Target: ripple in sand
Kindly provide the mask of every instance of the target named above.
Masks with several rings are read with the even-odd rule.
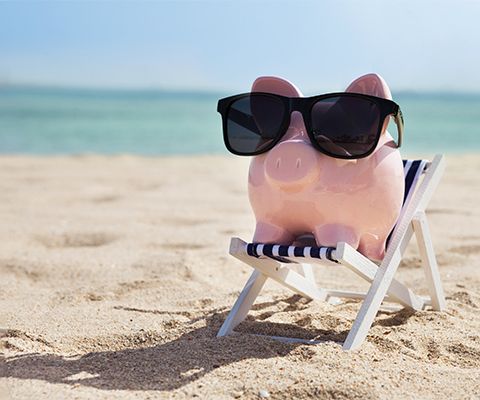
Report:
[[[171,250],[194,250],[203,249],[207,247],[207,246],[203,244],[185,243],[164,243],[160,245],[160,247]]]
[[[64,248],[87,247],[99,247],[110,243],[116,240],[119,236],[103,232],[67,232],[65,233],[37,236],[36,240],[48,248]]]
[[[142,329],[138,332],[130,334],[118,334],[107,336],[102,336],[90,338],[79,338],[75,340],[75,344],[78,349],[83,352],[90,351],[117,351],[127,349],[138,349],[150,347],[164,343],[169,336],[155,331]]]
[[[420,258],[421,257],[417,257],[414,256],[410,257],[405,257],[401,262],[399,268],[419,268],[422,266],[422,262]]]
[[[111,203],[121,199],[121,196],[117,195],[105,195],[101,196],[95,197],[91,199],[91,202],[96,203]]]
[[[43,278],[46,278],[48,274],[44,269],[40,270],[38,265],[28,263],[28,265],[25,261],[9,260],[0,260],[0,272],[5,273],[10,273],[18,277],[24,277],[34,282],[36,282]]]
[[[16,351],[38,351],[42,350],[51,349],[52,345],[41,336],[36,336],[32,335],[20,330],[16,329],[0,329],[0,348],[13,350]]]
[[[383,352],[398,351],[400,350],[402,346],[400,344],[393,340],[381,336],[375,335],[373,335],[369,337],[368,336],[367,340],[375,345],[377,348]]]
[[[361,400],[379,398],[370,382],[361,383],[361,384],[349,382],[348,384],[343,382],[336,382],[334,387],[328,387],[327,384],[319,386],[303,387],[300,385],[293,385],[279,392],[275,391],[271,391],[270,393],[273,399],[279,398],[292,399],[305,399],[309,398],[322,399],[353,400],[363,399]]]
[[[162,219],[162,224],[172,224],[178,226],[189,226],[204,225],[209,223],[216,222],[212,219],[201,218],[191,217],[167,217]]]
[[[477,253],[480,253],[480,245],[461,245],[463,246],[458,246],[448,249],[452,252],[459,254],[465,255],[469,255]]]
[[[468,293],[464,291],[458,291],[460,292],[456,292],[451,295],[446,297],[446,299],[456,301],[462,304],[467,305],[474,308],[478,308],[477,304],[473,301],[469,293]]]
[[[477,367],[478,369],[478,361],[480,358],[480,349],[469,346],[462,343],[455,343],[447,347],[446,350],[453,356],[452,360],[454,364],[464,368]]]
[[[428,214],[442,214],[451,215],[449,214],[458,215],[472,215],[472,212],[463,210],[451,209],[437,208],[433,208],[431,209],[427,209],[426,212]]]

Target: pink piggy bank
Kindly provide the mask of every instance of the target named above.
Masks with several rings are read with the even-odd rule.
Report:
[[[341,241],[348,243],[367,257],[379,261],[384,257],[386,241],[397,220],[402,206],[404,189],[404,176],[401,156],[391,136],[386,130],[390,117],[385,118],[378,144],[372,154],[364,158],[349,160],[330,157],[315,149],[310,140],[301,114],[293,110],[287,131],[279,143],[268,152],[253,157],[249,168],[249,197],[256,219],[256,226],[253,241],[259,243],[291,244],[299,237],[307,234],[313,236],[318,246],[334,246]],[[386,83],[378,74],[368,74],[357,79],[349,85],[345,92],[365,94],[392,100],[391,93]],[[299,89],[286,80],[275,77],[260,77],[253,83],[252,92],[270,93],[290,97],[303,97]]]

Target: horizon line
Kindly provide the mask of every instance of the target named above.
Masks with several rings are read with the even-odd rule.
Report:
[[[236,93],[234,90],[224,89],[192,87],[193,88],[175,87],[149,86],[105,86],[65,84],[24,83],[0,82],[0,91],[4,89],[16,89],[51,90],[66,91],[70,90],[82,92],[99,92],[112,93],[117,92],[138,93],[142,92],[180,94],[201,94],[205,95],[212,94]],[[480,89],[475,90],[453,89],[411,89],[407,88],[401,89],[390,88],[391,92],[402,95],[447,95],[451,94],[469,96],[473,96],[480,95]]]

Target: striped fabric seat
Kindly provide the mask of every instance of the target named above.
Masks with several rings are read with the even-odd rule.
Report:
[[[334,247],[293,246],[256,243],[248,243],[247,250],[248,255],[258,258],[263,257],[267,257],[283,263],[288,263],[297,262],[294,258],[310,258],[328,261],[336,263]],[[404,173],[405,177],[405,189],[403,203],[403,210],[412,196],[419,178],[426,169],[428,165],[428,161],[424,160],[403,160]],[[391,236],[391,233],[387,241],[387,246]]]
[[[294,246],[253,243],[247,244],[247,253],[251,256],[257,257],[265,256],[274,259],[283,263],[295,262],[288,259],[287,257],[295,258],[299,257],[308,258],[313,258],[323,260],[328,260],[333,262],[337,262],[332,253],[335,248],[331,247]]]
[[[413,193],[419,178],[426,169],[428,165],[428,161],[424,160],[403,160],[404,173],[405,177],[405,188],[403,206],[407,204],[411,197]]]

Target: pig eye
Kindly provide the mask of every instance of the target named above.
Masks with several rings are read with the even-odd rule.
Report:
[[[282,134],[281,129],[284,124],[286,113],[284,103],[277,97],[266,94],[252,93],[251,95],[238,99],[231,104],[227,114],[226,134],[225,137],[227,146],[237,154],[252,154],[261,152],[272,145]]]
[[[336,156],[351,157],[360,156],[368,153],[376,142],[380,118],[380,113],[376,104],[372,101],[359,97],[340,96],[323,99],[318,101],[313,105],[311,112],[311,124],[313,137],[317,145],[328,153]]]

